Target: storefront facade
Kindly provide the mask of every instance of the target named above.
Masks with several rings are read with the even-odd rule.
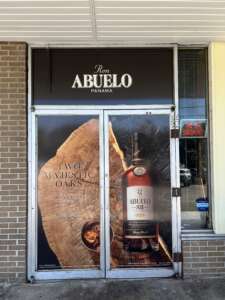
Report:
[[[76,44],[49,44],[14,42],[1,42],[0,47],[0,72],[1,164],[0,185],[1,204],[0,227],[0,249],[1,255],[0,276],[1,280],[27,280],[33,282],[37,280],[89,278],[135,278],[152,277],[225,276],[225,233],[223,172],[225,165],[223,154],[224,132],[224,64],[225,43],[212,41],[201,45],[157,44],[146,43]]]
[[[33,110],[30,139],[36,136],[31,147],[32,162],[37,161],[38,170],[31,166],[33,199],[32,208],[39,207],[40,213],[36,245],[32,242],[33,251],[29,257],[37,258],[38,265],[33,265],[34,277],[63,276],[62,269],[66,271],[65,276],[119,277],[168,276],[178,272],[178,262],[172,262],[172,252],[180,252],[179,234],[177,225],[179,216],[176,195],[171,195],[171,189],[177,187],[177,159],[176,152],[177,142],[170,132],[176,129],[175,106],[173,94],[174,80],[174,58],[177,52],[175,47],[146,49],[48,49],[33,49]],[[125,175],[134,163],[135,151],[140,152],[139,160],[144,160],[136,167],[146,171],[139,176],[135,175],[140,184],[134,182],[133,187],[129,187]],[[45,245],[52,242],[56,259],[44,259],[48,250]],[[132,139],[135,134],[139,135],[138,149],[134,149]],[[33,209],[32,223],[29,228],[35,227],[37,212]],[[158,248],[150,258],[150,250],[156,242]],[[62,133],[58,141],[51,138],[58,131]],[[52,230],[63,233],[61,237],[54,238]],[[88,239],[88,234],[96,237],[92,244]],[[152,79],[150,88],[146,76]],[[66,153],[72,146],[73,154]],[[36,152],[34,145],[38,145],[38,158]],[[61,242],[67,247],[59,249]],[[49,83],[54,91],[49,93]],[[158,245],[158,239],[162,240],[162,245]],[[56,154],[55,161],[50,158]],[[48,151],[52,145],[52,153]]]

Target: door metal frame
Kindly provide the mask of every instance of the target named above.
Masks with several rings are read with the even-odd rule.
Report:
[[[31,203],[29,207],[29,226],[28,247],[29,251],[28,260],[28,278],[30,281],[37,280],[52,280],[63,279],[86,278],[101,278],[105,277],[105,250],[104,252],[105,238],[104,231],[101,230],[100,263],[100,269],[82,269],[42,270],[38,270],[37,266],[38,252],[38,210],[37,208],[38,204],[37,189],[38,165],[37,167],[38,159],[38,138],[37,134],[38,130],[38,116],[72,116],[76,117],[78,115],[94,115],[99,117],[99,164],[100,168],[99,172],[100,210],[100,226],[104,227],[104,185],[102,184],[104,181],[104,166],[101,162],[104,156],[103,133],[103,110],[88,110],[90,111],[82,110],[62,110],[64,109],[56,110],[37,110],[32,113],[32,134],[31,136],[32,140],[31,144],[32,144],[31,154],[29,162],[30,168],[30,179]]]
[[[108,110],[104,111],[105,149],[105,159],[104,163],[105,167],[105,224],[106,250],[106,278],[132,278],[155,277],[167,277],[172,276],[178,272],[178,263],[174,262],[172,267],[146,268],[121,268],[111,269],[110,264],[110,230],[109,232],[110,224],[110,200],[109,165],[109,132],[108,128],[109,120],[109,116],[122,115],[147,115],[145,114],[154,115],[169,115],[169,130],[174,129],[175,119],[175,114],[169,109],[157,109],[159,110],[149,109],[140,110],[134,109],[127,110]],[[180,252],[178,239],[179,233],[178,221],[177,220],[178,216],[177,208],[178,208],[177,204],[178,198],[172,196],[172,187],[177,187],[176,172],[177,168],[176,161],[176,142],[174,138],[169,137],[170,141],[170,168],[171,190],[171,209],[172,231],[172,253]]]
[[[168,108],[148,109],[138,109],[130,107],[129,109],[120,109],[108,110],[99,109],[91,110],[83,109],[74,111],[66,109],[45,110],[39,109],[35,110],[32,115],[32,154],[29,163],[31,167],[30,180],[31,199],[32,201],[29,213],[30,220],[29,222],[30,226],[29,230],[30,234],[28,240],[30,253],[29,258],[28,279],[43,280],[61,279],[84,278],[132,278],[155,277],[169,277],[179,272],[179,263],[173,263],[173,267],[147,268],[140,268],[130,269],[132,268],[110,270],[110,247],[109,226],[110,222],[109,213],[109,158],[108,135],[108,117],[111,115],[143,115],[147,114],[158,115],[169,115],[170,119],[170,129],[174,128],[175,124],[175,113]],[[99,135],[100,151],[99,155],[100,169],[100,184],[101,238],[100,265],[100,270],[94,269],[52,270],[37,270],[37,200],[37,176],[38,172],[37,163],[38,146],[37,133],[38,128],[37,123],[38,116],[60,116],[64,116],[68,115],[76,117],[76,115],[95,115],[99,117]],[[172,197],[171,193],[172,228],[173,252],[180,252],[180,231],[179,197]],[[170,147],[171,187],[178,187],[177,174],[176,139],[170,138]]]

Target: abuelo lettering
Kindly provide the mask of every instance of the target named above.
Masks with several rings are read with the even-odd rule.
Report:
[[[78,88],[103,89],[125,88],[130,88],[133,82],[131,75],[127,73],[124,74],[120,76],[117,74],[84,74],[82,75],[76,74],[75,78],[72,85],[72,88],[76,89]]]

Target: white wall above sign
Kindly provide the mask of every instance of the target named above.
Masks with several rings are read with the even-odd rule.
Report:
[[[80,43],[108,44],[116,42],[122,44],[129,42],[135,45],[137,42],[160,43],[207,43],[211,41],[225,41],[225,1],[201,0],[195,1],[191,0],[173,1],[146,0],[142,1],[138,0],[65,0],[33,1],[19,0],[15,1],[9,0],[7,1],[0,1],[0,40],[7,41],[17,41],[19,40],[34,43],[38,42],[50,44],[63,43]]]

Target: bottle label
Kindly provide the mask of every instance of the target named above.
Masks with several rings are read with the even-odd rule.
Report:
[[[149,221],[153,220],[154,215],[153,208],[153,192],[152,187],[148,186],[133,186],[131,187],[127,187],[127,220],[130,221],[143,221],[147,220]]]

